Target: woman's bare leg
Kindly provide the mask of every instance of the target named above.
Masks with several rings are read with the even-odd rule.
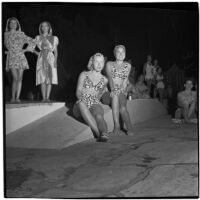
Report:
[[[120,114],[123,120],[123,121],[125,124],[128,132],[126,133],[130,134],[133,134],[133,129],[130,118],[127,108],[127,101],[125,95],[121,94],[120,94],[119,98],[120,110]]]
[[[14,102],[16,97],[17,89],[17,83],[18,79],[17,70],[13,68],[12,70],[11,68],[12,80],[12,95],[11,102]]]
[[[108,131],[107,124],[104,119],[104,111],[102,107],[100,106],[102,105],[95,105],[91,108],[90,112],[91,110],[91,113],[94,117],[96,121],[98,129],[100,133],[100,134],[104,133],[108,133],[106,132]]]
[[[148,90],[148,94],[150,97],[151,91],[151,80],[146,80]]]
[[[95,120],[91,113],[87,107],[83,102],[81,102],[77,105],[79,105],[79,108],[82,116],[86,123],[90,126],[92,130],[96,135],[98,138],[100,135],[100,134]]]
[[[192,102],[189,108],[188,113],[188,118],[192,118],[193,117],[194,118],[195,113],[196,103],[194,102]]]
[[[41,83],[41,90],[43,101],[46,100],[46,83]]]
[[[119,117],[119,100],[117,95],[114,95],[112,98],[112,110],[113,116],[114,126],[114,130],[113,132],[117,134],[121,133],[120,132],[120,128]]]
[[[20,69],[22,70],[18,70],[18,74],[17,89],[17,95],[16,99],[19,103],[20,100],[19,97],[20,97],[22,85],[23,75],[24,70]]]
[[[47,86],[47,90],[46,99],[49,100],[50,95],[52,87],[52,85],[51,84],[47,84],[46,88]]]
[[[163,99],[164,93],[164,89],[160,88],[158,89],[159,99],[162,104],[163,104]]]

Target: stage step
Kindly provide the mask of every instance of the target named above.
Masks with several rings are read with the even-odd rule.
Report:
[[[6,134],[9,134],[16,130],[25,126],[49,114],[55,111],[60,108],[65,106],[65,103],[63,102],[54,102],[48,103],[34,102],[30,102],[32,103],[24,102],[26,103],[10,104],[6,104],[6,111],[5,115],[6,119]]]
[[[6,146],[9,147],[32,148],[58,149],[61,149],[80,142],[93,138],[95,142],[91,129],[86,125],[78,121],[72,117],[68,115],[68,110],[66,107],[62,107],[62,108],[16,131],[6,136]],[[154,99],[141,99],[137,100],[128,101],[127,106],[131,119],[132,123],[135,124],[161,116],[167,114],[166,110],[160,103],[160,102]],[[104,106],[105,116],[104,116],[108,126],[109,131],[112,131],[114,127],[112,115],[112,110],[108,106]]]

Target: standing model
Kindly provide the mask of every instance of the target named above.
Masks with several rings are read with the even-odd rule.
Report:
[[[7,20],[6,29],[4,36],[5,41],[5,45],[8,51],[6,51],[7,56],[6,67],[6,71],[11,71],[12,77],[13,78],[12,83],[12,95],[11,102],[20,102],[20,97],[22,85],[23,74],[24,70],[29,69],[28,63],[26,58],[24,54],[25,52],[30,51],[32,52],[34,50],[35,44],[33,39],[25,35],[25,33],[21,31],[21,27],[19,22],[16,18],[12,17]],[[25,49],[23,49],[24,44],[28,44],[28,47]]]
[[[49,22],[42,22],[39,26],[39,34],[41,35],[36,36],[36,41],[37,45],[40,50],[38,57],[36,69],[36,85],[41,85],[41,89],[43,101],[50,101],[50,95],[52,87],[52,84],[58,84],[57,69],[57,60],[58,54],[57,47],[59,42],[57,36],[53,36],[52,34],[52,30],[51,26]]]

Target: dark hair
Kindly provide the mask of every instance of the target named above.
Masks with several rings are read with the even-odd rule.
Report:
[[[195,79],[192,77],[186,77],[184,81],[184,83],[185,85],[187,81],[191,81],[194,86],[195,82]]]

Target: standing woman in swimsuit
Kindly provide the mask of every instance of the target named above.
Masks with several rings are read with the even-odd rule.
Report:
[[[29,69],[28,63],[24,53],[28,51],[33,52],[35,45],[34,40],[31,38],[25,35],[25,33],[21,31],[20,23],[19,22],[16,18],[12,17],[7,20],[6,30],[4,35],[5,41],[5,45],[8,51],[6,51],[7,56],[6,67],[6,71],[11,71],[12,77],[13,78],[12,83],[12,95],[11,102],[20,102],[20,97],[22,85],[23,74],[24,70]],[[28,44],[28,47],[25,49],[23,49],[24,44]]]
[[[107,125],[104,119],[104,111],[101,104],[100,100],[102,96],[102,95],[107,87],[106,86],[108,82],[107,78],[101,74],[101,72],[103,68],[105,63],[104,56],[100,53],[96,53],[95,55],[91,57],[89,61],[88,66],[89,71],[85,72],[87,71],[82,72],[79,76],[77,87],[76,94],[78,100],[77,102],[81,115],[85,121],[91,128],[97,138],[97,141],[105,142],[108,140],[107,129]]]
[[[119,45],[114,48],[114,53],[116,60],[117,61],[111,62],[111,61],[107,63],[106,69],[107,75],[108,78],[111,91],[112,105],[113,116],[114,124],[114,132],[116,133],[120,133],[120,130],[119,115],[121,115],[122,119],[126,126],[127,130],[127,134],[133,134],[133,130],[129,114],[127,110],[127,91],[128,79],[131,68],[131,65],[127,62],[124,61],[126,53],[126,49],[123,45]]]
[[[42,22],[39,26],[39,34],[41,35],[36,36],[36,39],[37,45],[40,50],[39,54],[38,52],[38,57],[36,69],[36,85],[41,85],[41,89],[43,101],[45,102],[45,101],[49,102],[50,100],[50,95],[52,87],[52,84],[58,85],[57,68],[57,60],[58,54],[57,47],[59,42],[57,36],[53,36],[52,34],[52,30],[51,26],[49,22]]]

